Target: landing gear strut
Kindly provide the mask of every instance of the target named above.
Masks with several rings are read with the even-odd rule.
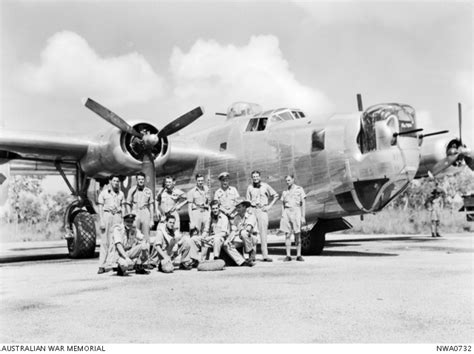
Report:
[[[72,193],[77,198],[67,208],[64,215],[64,226],[66,233],[66,238],[69,257],[74,258],[92,258],[95,256],[96,239],[96,225],[94,217],[95,211],[90,201],[87,196],[87,190],[91,181],[83,174],[78,166],[76,166],[76,188],[73,187],[67,178],[59,162],[55,164],[58,171],[65,181]]]
[[[325,233],[343,230],[347,229],[352,228],[351,224],[345,220],[341,218],[336,219],[319,219],[314,226],[310,229],[302,230],[301,234],[302,250],[302,255],[320,255],[324,249],[325,241]]]

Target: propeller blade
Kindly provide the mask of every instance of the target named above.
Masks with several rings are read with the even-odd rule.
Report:
[[[151,189],[153,197],[156,193],[155,181],[156,175],[154,162],[154,158],[152,153],[146,153],[143,158],[142,169],[142,171],[145,175],[145,184]]]
[[[452,165],[457,159],[460,154],[456,153],[457,154],[450,155],[436,163],[433,168],[432,171],[433,175],[435,175],[435,176],[443,171]]]
[[[171,135],[182,129],[193,122],[203,114],[203,110],[202,107],[198,107],[179,117],[165,126],[158,134],[158,137],[161,138]]]
[[[143,138],[143,134],[139,133],[124,120],[120,117],[105,107],[91,99],[89,97],[84,105],[108,122],[118,128],[122,131],[137,137],[139,138]]]
[[[436,135],[448,133],[450,131],[448,130],[441,130],[443,131],[439,131],[426,134],[422,134],[422,136],[423,138]]]
[[[461,103],[458,103],[458,113],[459,131],[459,138],[461,146],[462,146],[462,110]]]

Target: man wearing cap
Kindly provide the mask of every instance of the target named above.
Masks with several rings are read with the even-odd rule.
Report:
[[[144,236],[146,242],[150,242],[150,228],[153,223],[154,205],[153,195],[151,189],[145,186],[145,174],[139,171],[136,175],[137,184],[129,190],[127,199],[128,211],[136,215],[135,224]]]
[[[172,272],[172,270],[166,270],[162,265],[171,263],[180,257],[180,269],[189,270],[191,269],[199,263],[199,256],[195,243],[188,237],[183,237],[175,227],[176,220],[173,214],[168,214],[165,219],[165,223],[159,224],[157,229],[156,238],[154,245],[154,249],[156,250],[158,270],[165,272]]]
[[[196,228],[201,235],[209,218],[209,208],[210,196],[209,189],[204,183],[204,176],[201,174],[196,174],[196,186],[191,189],[187,194],[188,207],[188,211],[190,220],[190,229]]]
[[[306,195],[303,188],[294,184],[294,175],[288,175],[284,178],[287,184],[287,190],[283,191],[281,199],[283,204],[282,207],[282,217],[280,223],[280,230],[285,233],[286,257],[284,258],[284,262],[291,261],[291,234],[295,234],[295,242],[297,249],[297,254],[296,261],[305,261],[301,255],[301,225],[305,223],[305,201]]]
[[[134,224],[135,218],[135,214],[126,214],[123,219],[123,225],[122,223],[114,225],[113,234],[114,243],[117,253],[117,264],[118,262],[117,275],[124,276],[128,270],[135,268],[137,274],[149,274],[149,272],[145,270],[143,265],[148,259],[148,251],[149,245],[144,239],[144,235],[138,230]]]
[[[98,275],[106,272],[106,270],[110,270],[115,259],[115,248],[113,240],[112,229],[114,225],[122,223],[122,216],[125,212],[124,208],[125,202],[124,194],[120,189],[120,180],[118,176],[112,176],[109,181],[109,185],[104,187],[100,193],[97,202],[99,211],[101,238]]]
[[[255,261],[256,250],[258,234],[257,220],[250,210],[249,208],[251,204],[250,201],[240,198],[237,201],[236,210],[236,214],[232,222],[231,231],[230,242],[234,242],[235,246],[239,247],[240,242],[243,246],[244,253],[249,254],[249,260],[253,262]],[[238,241],[239,238],[241,242]]]
[[[239,193],[235,187],[229,185],[229,172],[221,172],[218,177],[221,183],[221,188],[217,189],[214,195],[214,200],[219,201],[221,210],[226,216],[231,217],[232,213],[234,210],[236,203],[236,201],[239,197]]]
[[[180,225],[180,218],[178,212],[183,205],[187,203],[187,200],[183,191],[175,187],[174,178],[170,176],[166,176],[164,180],[164,185],[162,189],[157,193],[156,201],[157,203],[156,208],[161,214],[162,221],[164,222],[166,215],[173,215],[176,221],[174,225],[175,229],[179,229]]]
[[[431,237],[442,237],[439,233],[440,216],[441,210],[441,199],[442,193],[436,187],[432,192],[431,196],[428,202],[428,210],[430,211],[431,227]]]
[[[254,209],[253,211],[256,218],[261,241],[261,246],[263,261],[268,262],[274,261],[268,257],[267,241],[268,223],[268,211],[279,198],[278,193],[270,186],[267,183],[261,182],[261,176],[259,171],[253,171],[251,174],[252,180],[252,184],[248,186],[246,196],[247,200],[251,202]],[[269,202],[269,197],[272,200]]]
[[[214,259],[218,259],[222,248],[238,266],[254,266],[253,262],[245,260],[241,254],[236,250],[233,242],[234,235],[230,239],[230,225],[227,217],[220,209],[219,201],[215,200],[211,202],[211,214],[210,221],[203,234],[204,239],[211,235],[212,237],[214,255]]]

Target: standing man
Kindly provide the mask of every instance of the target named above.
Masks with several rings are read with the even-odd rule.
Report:
[[[114,226],[113,235],[114,242],[118,257],[118,262],[117,275],[122,276],[126,274],[127,270],[134,268],[137,274],[149,274],[149,272],[144,269],[144,264],[148,259],[148,250],[149,246],[148,242],[144,240],[144,235],[137,228],[134,224],[135,218],[135,214],[128,214],[123,217],[123,224],[117,224]]]
[[[441,208],[441,193],[436,187],[432,192],[430,199],[428,203],[428,210],[430,211],[431,225],[431,237],[442,237],[439,233],[440,218]]]
[[[112,264],[115,260],[115,248],[113,240],[112,229],[114,225],[122,223],[122,217],[125,213],[125,198],[123,193],[120,189],[120,180],[118,176],[112,176],[109,181],[109,185],[104,187],[98,198],[98,205],[100,221],[101,241],[100,249],[99,266],[98,274],[105,273],[106,268],[111,268]]]
[[[258,228],[261,240],[261,246],[263,261],[266,262],[272,262],[273,260],[268,257],[267,241],[268,223],[269,223],[268,216],[268,211],[279,198],[277,192],[271,187],[267,183],[261,182],[261,175],[259,171],[253,171],[251,174],[252,180],[252,184],[248,186],[247,190],[246,197],[252,204],[254,208],[254,215],[256,216]],[[271,198],[271,202],[269,202],[269,198]]]
[[[239,193],[235,187],[229,185],[229,172],[221,172],[218,177],[221,183],[221,187],[215,192],[214,196],[214,200],[219,201],[221,210],[227,217],[231,218],[233,212],[236,205],[236,202],[239,197]]]
[[[201,235],[204,230],[205,226],[209,218],[209,207],[210,197],[209,188],[204,185],[204,176],[201,174],[196,174],[196,186],[189,190],[187,196],[188,206],[188,210],[190,221],[190,229],[196,228]]]
[[[146,242],[149,242],[150,238],[150,228],[153,224],[154,204],[153,195],[151,189],[145,186],[145,174],[139,171],[136,175],[137,184],[133,187],[130,190],[127,198],[128,212],[136,215],[136,226],[144,236]]]
[[[180,225],[180,218],[178,212],[183,205],[187,203],[187,199],[185,197],[185,193],[181,190],[175,187],[174,178],[170,176],[166,176],[164,180],[164,187],[157,193],[156,202],[156,210],[160,212],[162,221],[163,223],[167,215],[173,215],[175,218],[175,229],[179,229]]]
[[[297,249],[297,254],[296,261],[304,261],[304,259],[301,255],[301,225],[306,223],[305,216],[305,201],[306,195],[303,188],[294,184],[294,175],[286,175],[285,180],[288,187],[286,191],[283,191],[281,199],[283,204],[282,207],[282,217],[280,223],[280,230],[285,233],[286,256],[284,259],[285,262],[292,260],[291,255],[291,234],[295,234],[295,242]]]
[[[187,270],[191,269],[199,263],[199,254],[193,241],[188,237],[182,237],[182,236],[175,226],[176,219],[173,214],[168,214],[165,219],[165,223],[159,224],[156,235],[156,240],[154,246],[157,256],[158,270],[167,273],[173,272],[172,264],[179,256],[180,265],[180,269]]]

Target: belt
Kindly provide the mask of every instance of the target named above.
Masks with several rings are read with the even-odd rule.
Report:
[[[104,210],[104,212],[107,212],[113,214],[111,215],[120,214],[122,213],[122,211],[118,211]]]

